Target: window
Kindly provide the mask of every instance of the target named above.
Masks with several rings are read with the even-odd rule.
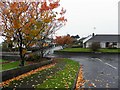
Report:
[[[117,45],[117,42],[113,42],[113,45]]]

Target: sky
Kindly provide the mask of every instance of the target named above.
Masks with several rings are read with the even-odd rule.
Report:
[[[70,34],[71,35],[78,35],[82,38],[83,37],[85,37],[93,33],[98,34],[117,34],[118,32],[118,3],[120,0],[62,0],[60,1],[61,7],[64,7],[67,11],[65,15],[68,21],[65,26],[61,28],[61,29],[57,31],[55,35],[58,36]],[[0,40],[1,43],[3,41],[1,37]]]
[[[89,35],[93,33],[98,34],[117,34],[118,32],[118,4],[119,0],[61,0],[61,6],[65,8],[67,11],[65,17],[66,17],[68,21],[66,25],[66,26],[63,27],[57,32],[56,33],[57,36],[62,35],[70,34],[71,35],[77,35],[77,33],[80,37],[84,37]]]

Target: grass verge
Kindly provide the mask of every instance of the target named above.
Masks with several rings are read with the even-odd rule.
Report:
[[[19,65],[19,61],[12,61],[12,62],[4,64],[2,64],[2,70],[6,70],[18,67]]]
[[[51,78],[48,78],[48,79],[44,81],[45,82],[41,84],[36,86],[36,88],[72,88],[74,81],[76,77],[75,77],[77,72],[79,68],[79,63],[76,62],[68,59],[64,59],[64,62],[66,62],[65,68],[63,70],[59,71],[54,75],[52,76],[48,76]]]
[[[6,60],[0,59],[0,63],[5,62],[6,62]]]
[[[32,74],[28,76],[24,75],[27,77],[23,78],[19,79],[20,80],[15,80],[6,85],[5,88],[10,88],[8,87],[13,88],[34,88],[39,90],[41,88],[47,89],[54,88],[72,88],[74,83],[74,81],[76,78],[76,74],[78,71],[79,67],[79,63],[78,63],[75,61],[73,61],[69,59],[55,59],[55,64],[56,62],[55,66],[54,66],[50,68],[45,69],[34,74]]]
[[[91,49],[87,48],[65,48],[65,49],[57,51],[55,52],[73,52],[74,53],[75,52],[79,52],[77,53],[82,52],[92,52]],[[100,49],[96,52],[110,53],[120,53],[120,49],[108,49],[104,48],[106,49]]]
[[[11,61],[11,62],[3,64],[0,64],[0,68],[1,66],[0,71],[2,71],[7,70],[19,67],[20,61]],[[25,65],[28,65],[30,63],[25,62]],[[7,62],[7,60],[4,60],[4,62]]]

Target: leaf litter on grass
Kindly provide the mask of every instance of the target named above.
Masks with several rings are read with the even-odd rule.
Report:
[[[35,70],[32,70],[32,71],[19,76],[14,78],[1,83],[0,82],[0,86],[5,87],[18,88],[22,88],[20,87],[25,88],[34,88],[36,84],[37,85],[42,83],[51,76],[55,74],[56,72],[61,70],[64,69],[65,63],[61,62],[60,61],[58,65],[58,63],[46,66],[47,67],[42,66],[45,68],[39,68]]]

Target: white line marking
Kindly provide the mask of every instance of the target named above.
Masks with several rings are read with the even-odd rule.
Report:
[[[96,87],[95,83],[92,82],[91,84],[95,87]]]
[[[108,63],[104,63],[101,59],[97,58],[96,59],[98,60],[111,67],[115,69],[117,69],[117,67],[115,67],[112,65]]]
[[[107,65],[115,69],[117,69],[117,67],[115,67],[108,63],[104,63]]]
[[[96,59],[104,63],[101,59],[97,58]]]

